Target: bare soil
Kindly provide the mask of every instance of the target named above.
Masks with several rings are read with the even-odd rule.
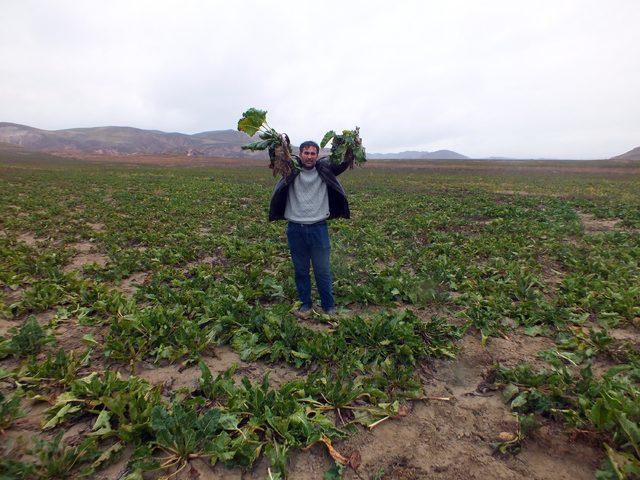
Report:
[[[108,257],[102,254],[97,252],[90,249],[84,253],[80,253],[73,257],[70,263],[63,268],[64,272],[68,273],[72,271],[82,271],[84,265],[92,264],[96,264],[101,267],[106,265],[108,261]]]
[[[512,363],[523,360],[535,360],[536,351],[553,343],[548,339],[515,335],[508,339],[492,339],[484,350],[478,335],[470,333],[461,342],[461,350],[456,361],[442,361],[437,363],[434,376],[427,389],[427,394],[436,397],[450,397],[451,401],[435,400],[415,403],[409,416],[382,424],[372,431],[363,430],[356,436],[337,446],[341,452],[359,451],[362,456],[361,475],[367,478],[384,471],[382,478],[475,479],[591,479],[599,461],[600,452],[589,445],[572,441],[557,430],[545,431],[528,441],[522,453],[515,457],[495,456],[490,445],[502,431],[515,433],[518,424],[498,393],[478,394],[477,388],[497,361]],[[292,478],[318,478],[294,471]],[[352,474],[347,478],[357,478]]]
[[[20,323],[16,321],[8,320],[4,319],[0,319],[0,336],[5,336],[11,328],[20,326]]]
[[[21,288],[13,289],[6,286],[2,288],[2,292],[4,296],[4,301],[6,305],[10,305],[20,300],[25,290]]]
[[[624,341],[628,341],[640,347],[640,323],[636,326],[625,326],[618,328],[613,329],[609,331],[610,336],[617,340]],[[636,317],[638,321],[640,321],[640,317]]]
[[[104,224],[102,223],[87,223],[87,224],[94,232],[99,233],[105,231],[106,228]]]
[[[620,219],[597,219],[594,215],[586,213],[580,212],[576,212],[578,215],[583,225],[586,234],[592,234],[600,232],[605,232],[612,231],[616,229]]]
[[[216,255],[212,255],[203,257],[195,260],[186,264],[185,271],[187,271],[200,265],[223,266],[228,264],[228,260],[225,258],[221,248],[219,246],[216,250]]]
[[[88,253],[94,250],[94,244],[91,242],[76,242],[78,243],[73,243],[68,245],[71,249],[75,250],[79,253]]]
[[[124,294],[129,297],[132,297],[140,286],[144,284],[149,275],[149,272],[137,272],[123,279],[117,287]]]
[[[20,234],[17,238],[19,241],[24,243],[31,247],[35,246],[37,243],[37,239],[36,237],[33,233],[27,232]]]

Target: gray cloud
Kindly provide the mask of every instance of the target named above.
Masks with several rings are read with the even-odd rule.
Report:
[[[578,158],[600,158],[617,154],[640,144],[640,32],[640,6],[635,0],[514,2],[510,1],[469,2],[465,1],[431,2],[405,1],[392,5],[383,1],[271,2],[257,0],[241,2],[70,2],[3,2],[3,27],[0,31],[0,121],[11,121],[48,129],[104,125],[124,125],[190,133],[232,127],[244,109],[253,106],[268,109],[270,123],[296,140],[320,137],[327,129],[360,127],[369,151],[449,148],[470,156],[503,155]]]

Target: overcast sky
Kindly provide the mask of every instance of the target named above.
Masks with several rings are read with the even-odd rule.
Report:
[[[369,152],[450,149],[469,156],[511,155],[520,157],[607,158],[640,145],[640,0],[462,1],[184,1],[45,1],[0,0],[0,120],[47,129],[115,125],[188,133],[231,128],[249,106],[268,110],[269,123],[298,143],[309,138],[319,140],[326,130],[359,127]]]

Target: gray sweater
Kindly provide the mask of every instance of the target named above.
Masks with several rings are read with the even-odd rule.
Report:
[[[327,187],[315,168],[308,170],[303,168],[290,187],[284,214],[285,219],[296,223],[307,224],[315,223],[327,219],[330,214]]]

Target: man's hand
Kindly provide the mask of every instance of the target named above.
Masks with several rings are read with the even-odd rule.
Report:
[[[285,150],[283,146],[281,145],[279,145],[274,148],[274,156],[277,158],[284,158],[285,152]]]
[[[290,143],[289,136],[285,133],[280,135],[280,138],[282,143],[274,147],[273,146],[269,148],[269,155],[272,162],[277,159],[283,160],[287,157],[285,147],[285,145],[288,150]]]
[[[344,161],[350,165],[353,165],[355,158],[355,156],[351,147],[347,147],[344,158]]]

